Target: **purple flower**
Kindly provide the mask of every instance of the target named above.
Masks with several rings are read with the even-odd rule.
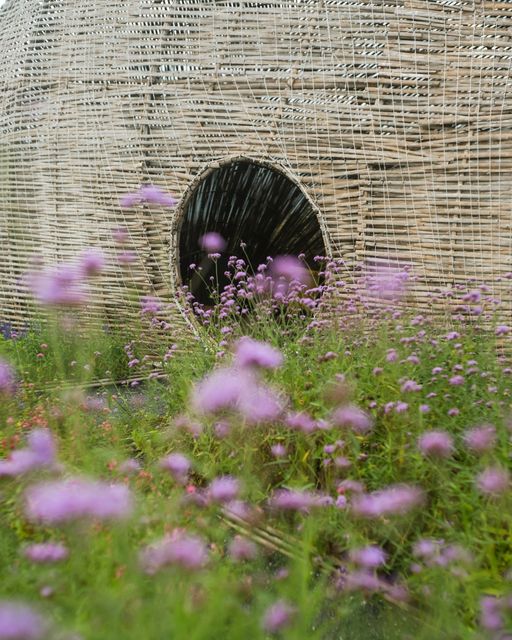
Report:
[[[230,543],[228,549],[228,553],[233,560],[237,562],[255,559],[257,555],[257,547],[253,542],[237,534]]]
[[[300,431],[304,433],[311,433],[316,429],[317,425],[313,418],[309,414],[305,412],[288,413],[285,419],[285,424],[289,427]]]
[[[275,491],[274,495],[269,500],[269,504],[272,508],[280,510],[302,511],[306,511],[311,508],[321,506],[321,497],[314,493],[304,490],[297,490],[282,489]]]
[[[227,503],[235,500],[238,496],[240,490],[240,486],[238,480],[230,476],[222,476],[213,480],[210,484],[208,494],[211,501],[221,503]]]
[[[419,384],[413,380],[407,380],[402,384],[401,389],[402,392],[412,392],[419,391],[422,389],[422,385]]]
[[[159,206],[171,208],[175,206],[177,202],[175,198],[158,187],[153,185],[144,185],[139,188],[137,192],[125,194],[120,201],[121,208],[130,208],[140,204],[146,204],[152,206]]]
[[[172,453],[160,460],[160,467],[170,472],[175,481],[183,485],[187,480],[188,474],[191,467],[191,463],[185,455],[178,453]]]
[[[387,352],[386,357],[386,361],[389,362],[394,362],[398,359],[398,355],[395,349],[389,349]]]
[[[80,257],[80,268],[86,277],[95,276],[99,274],[103,271],[105,264],[104,254],[99,250],[91,248],[83,252]]]
[[[56,448],[51,432],[47,429],[33,429],[28,436],[28,447],[13,452],[8,460],[0,460],[0,476],[18,476],[38,468],[55,466]]]
[[[509,326],[505,325],[499,325],[496,329],[496,335],[500,336],[501,335],[505,335],[511,331],[511,329]]]
[[[102,519],[120,519],[129,516],[132,510],[132,499],[128,488],[123,484],[109,484],[90,480],[78,477],[74,477],[63,480],[46,482],[29,487],[25,494],[25,513],[30,520],[42,522],[46,524],[56,524],[86,517]]]
[[[43,270],[39,272],[30,274],[28,278],[28,283],[35,298],[42,304],[50,306],[79,306],[87,303],[87,297],[84,278],[81,269],[75,265],[61,264],[54,267]]]
[[[479,474],[476,481],[478,489],[483,493],[490,496],[498,496],[506,492],[509,487],[510,481],[510,475],[507,470],[497,467],[488,467]]]
[[[465,378],[461,375],[454,375],[456,376],[452,376],[449,380],[450,385],[455,386],[460,386],[464,384],[465,380]]]
[[[246,369],[239,370],[226,368],[217,370],[202,380],[194,389],[192,403],[195,409],[202,413],[209,414],[214,414],[220,411],[229,409],[237,411],[243,415],[249,423],[269,422],[275,420],[280,414],[282,410],[280,402],[274,392],[269,388],[261,384],[252,372]]]
[[[274,369],[280,367],[283,361],[283,357],[280,351],[265,343],[254,340],[248,337],[243,337],[236,343],[235,360],[236,364],[241,367],[258,367],[270,369]]]
[[[10,601],[0,601],[0,640],[39,640],[45,636],[48,628],[47,622],[43,618],[43,617],[28,606],[22,603]]]
[[[162,311],[163,306],[161,301],[159,297],[153,296],[148,295],[141,298],[141,313],[145,315],[155,315]]]
[[[355,563],[366,568],[376,568],[386,563],[387,554],[379,547],[370,545],[350,552],[350,559]]]
[[[392,266],[380,265],[375,271],[366,278],[366,285],[368,293],[373,297],[383,300],[395,301],[399,299],[405,294],[407,285],[408,274],[405,270]]]
[[[483,453],[493,448],[496,442],[496,428],[492,425],[482,425],[482,426],[471,429],[466,432],[464,436],[464,442],[469,449],[477,453]]]
[[[208,552],[205,543],[198,537],[180,532],[172,536],[167,536],[143,549],[140,555],[140,561],[144,571],[150,574],[154,574],[162,568],[169,565],[174,565],[191,571],[200,569],[204,567],[208,560]]]
[[[137,460],[133,458],[129,458],[121,462],[118,468],[119,472],[123,474],[127,474],[128,475],[136,473],[141,470],[141,465]]]
[[[355,432],[361,435],[368,433],[373,428],[373,422],[370,416],[360,408],[354,405],[347,405],[338,408],[333,413],[331,418],[334,425],[341,427],[346,427],[350,428]]]
[[[375,518],[383,516],[396,515],[403,515],[419,505],[423,500],[423,492],[417,487],[405,485],[392,485],[385,489],[368,494],[360,494],[355,496],[352,501],[352,509],[356,515],[367,518]]]
[[[490,631],[500,631],[504,624],[502,613],[502,600],[491,596],[484,596],[480,602],[480,623],[483,628]]]
[[[284,600],[278,600],[266,610],[263,618],[262,625],[263,629],[266,633],[275,634],[291,624],[292,619],[295,613],[295,609]]]
[[[271,448],[271,452],[274,457],[279,458],[283,457],[286,455],[287,451],[286,447],[282,444],[279,443],[274,445]]]
[[[38,544],[31,544],[24,548],[23,555],[28,559],[35,563],[52,563],[64,560],[68,557],[69,553],[68,549],[64,545],[57,543],[40,543]]]
[[[15,389],[15,379],[13,370],[11,366],[4,360],[0,358],[0,395],[9,395],[13,393]]]
[[[435,430],[423,433],[418,440],[418,447],[423,455],[431,457],[444,458],[448,457],[452,454],[454,446],[452,437],[447,433],[443,431],[433,431]]]
[[[310,276],[309,272],[301,261],[291,256],[277,256],[272,262],[270,271],[272,278],[277,279],[282,278],[290,282],[297,282],[302,284],[306,284],[310,281]]]
[[[223,252],[226,247],[226,243],[223,237],[219,234],[215,232],[208,232],[200,238],[199,242],[200,246],[205,252],[210,253],[219,253]]]

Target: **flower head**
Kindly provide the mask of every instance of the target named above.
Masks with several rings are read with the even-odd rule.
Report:
[[[241,367],[258,367],[270,369],[274,369],[282,365],[283,359],[281,352],[267,344],[248,337],[243,337],[236,343],[235,360],[236,364]]]
[[[471,429],[466,432],[464,436],[464,441],[467,447],[476,453],[482,453],[493,448],[496,442],[496,428],[492,425],[482,425],[482,426]]]
[[[28,559],[35,563],[52,563],[64,560],[68,557],[69,553],[68,549],[64,545],[57,543],[40,543],[38,544],[31,544],[24,548],[23,555]]]
[[[237,562],[249,560],[253,560],[257,555],[257,548],[254,543],[246,538],[239,535],[236,535],[231,541],[228,548],[228,553],[233,560]]]
[[[208,490],[208,494],[211,501],[221,503],[229,503],[237,498],[240,490],[240,485],[237,479],[230,476],[222,476],[217,478],[216,478],[211,482]]]
[[[172,453],[160,460],[160,467],[168,471],[177,483],[184,484],[186,482],[191,466],[189,459],[184,455],[180,453]]]
[[[423,433],[418,440],[418,447],[422,454],[430,457],[445,458],[450,456],[453,450],[453,438],[447,433],[443,431],[433,431],[435,430]]]
[[[306,511],[311,508],[321,506],[321,497],[314,493],[304,490],[281,489],[276,491],[269,501],[270,506],[277,510]]]
[[[214,253],[219,253],[223,252],[226,247],[226,242],[222,236],[218,233],[214,232],[208,232],[200,238],[199,244],[202,249],[209,254]]]
[[[167,536],[152,544],[144,548],[139,556],[143,570],[150,574],[154,574],[162,568],[169,565],[174,565],[190,571],[200,569],[205,566],[208,560],[208,552],[205,543],[199,537],[179,532],[171,536]]]
[[[132,510],[132,499],[128,488],[123,484],[110,484],[77,477],[72,477],[64,480],[45,482],[29,487],[25,494],[25,513],[30,520],[37,521],[47,524],[56,524],[82,518],[113,519],[120,519],[129,516]]]
[[[368,518],[375,518],[383,516],[398,515],[403,515],[419,505],[423,499],[423,492],[418,488],[413,486],[399,485],[392,485],[385,489],[367,494],[360,494],[355,496],[352,501],[352,508],[355,514],[361,517]]]
[[[352,561],[361,566],[367,568],[376,568],[386,563],[387,554],[379,547],[370,545],[350,552],[350,557]]]
[[[286,627],[289,626],[295,613],[295,609],[284,600],[278,600],[266,610],[263,619],[262,624],[264,631],[271,634],[275,634],[277,633]]]
[[[340,407],[334,411],[331,418],[334,425],[341,427],[346,427],[350,428],[357,433],[363,435],[371,431],[373,424],[371,417],[364,411],[355,405],[346,405],[341,407]]]
[[[86,277],[95,276],[99,274],[103,271],[105,264],[105,258],[103,252],[97,249],[91,248],[81,253],[80,260],[80,267]]]
[[[0,640],[38,640],[44,637],[46,634],[48,626],[43,617],[28,606],[19,602],[7,601],[0,601]]]
[[[50,431],[46,429],[41,428],[32,430],[27,438],[28,442],[28,447],[14,451],[7,460],[0,460],[0,476],[17,476],[42,467],[51,467],[55,464],[56,456],[56,448],[55,443]]]
[[[15,379],[13,370],[11,366],[4,360],[0,358],[0,396],[5,395],[9,395],[13,393],[15,388]]]
[[[483,493],[490,496],[498,496],[506,492],[510,484],[510,475],[507,470],[499,467],[488,467],[481,472],[477,477],[476,483],[479,490]]]

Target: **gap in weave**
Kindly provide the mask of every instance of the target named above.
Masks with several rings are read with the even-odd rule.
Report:
[[[305,254],[305,260],[313,271],[319,267],[313,257],[327,254],[320,225],[315,208],[302,189],[281,171],[247,160],[236,160],[210,172],[198,185],[191,194],[184,208],[179,240],[179,268],[182,283],[188,285],[194,273],[190,264],[203,265],[203,279],[216,274],[218,285],[221,290],[228,282],[224,274],[229,256],[235,255],[248,261],[248,271],[252,272],[270,256]],[[227,246],[215,269],[199,246],[199,239],[208,232],[217,232],[226,240]],[[194,287],[194,295],[198,301],[208,305],[211,301],[206,283],[202,282]],[[246,245],[242,250],[241,243]]]

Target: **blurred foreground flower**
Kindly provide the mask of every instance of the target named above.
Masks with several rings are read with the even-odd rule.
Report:
[[[35,563],[52,563],[61,561],[67,558],[69,554],[68,549],[63,545],[59,543],[41,543],[37,544],[33,544],[29,545],[23,550],[23,554],[26,558]]]
[[[14,372],[11,366],[4,360],[0,358],[0,395],[9,395],[13,393],[15,389],[15,379]]]
[[[47,482],[29,487],[25,494],[25,512],[28,518],[33,521],[39,521],[46,524],[56,524],[82,518],[113,519],[122,519],[128,517],[132,511],[132,499],[129,489],[123,484],[110,484],[76,477],[59,481]]]
[[[226,242],[222,236],[218,233],[214,232],[209,232],[200,237],[199,244],[202,249],[209,254],[214,253],[219,253],[223,251],[226,247]]]
[[[366,291],[370,297],[390,302],[397,301],[405,295],[409,276],[406,271],[398,266],[388,265],[379,265],[370,270],[365,279]]]
[[[280,367],[283,361],[283,357],[280,351],[263,342],[257,341],[246,336],[239,339],[236,344],[235,359],[235,363],[241,367],[258,367],[270,369],[274,369]]]
[[[14,451],[8,459],[4,460],[0,460],[0,476],[18,476],[37,468],[54,466],[56,461],[56,446],[51,432],[47,429],[35,429],[29,433],[27,440],[28,442],[28,447]]]
[[[121,207],[126,208],[130,208],[141,204],[145,204],[149,206],[158,206],[170,208],[174,207],[178,201],[175,198],[158,187],[153,185],[142,185],[136,192],[128,193],[121,197],[120,202]]]
[[[354,497],[352,503],[352,509],[356,515],[366,518],[375,518],[383,516],[400,515],[405,514],[422,503],[423,499],[423,492],[417,487],[405,485],[393,485],[385,489],[368,494],[359,494]]]
[[[283,600],[278,600],[266,610],[263,618],[262,625],[264,631],[271,634],[275,634],[291,624],[295,611],[295,610],[290,604]]]
[[[153,574],[162,568],[169,565],[175,565],[188,570],[197,570],[205,566],[208,560],[208,552],[205,543],[198,537],[180,532],[176,532],[173,536],[167,536],[152,544],[147,546],[141,551],[140,558],[140,562],[143,569],[146,573]]]
[[[40,640],[46,636],[48,629],[48,624],[44,618],[27,605],[18,602],[0,601],[0,640]]]

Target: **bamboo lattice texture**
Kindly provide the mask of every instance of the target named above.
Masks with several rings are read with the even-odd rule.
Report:
[[[399,259],[411,265],[420,277],[416,292],[421,303],[433,287],[474,279],[488,281],[512,271],[512,0],[269,0],[265,2],[211,0],[8,0],[0,12],[0,196],[0,319],[18,322],[30,313],[18,281],[36,252],[48,263],[72,258],[84,246],[99,246],[113,253],[112,227],[127,226],[137,260],[129,273],[112,262],[95,289],[97,309],[116,320],[128,285],[170,297],[176,279],[179,212],[149,209],[121,210],[118,196],[149,181],[180,197],[201,172],[230,157],[244,156],[279,167],[298,182],[317,208],[326,246],[353,265],[358,261]],[[511,310],[510,282],[505,279],[495,285]]]

